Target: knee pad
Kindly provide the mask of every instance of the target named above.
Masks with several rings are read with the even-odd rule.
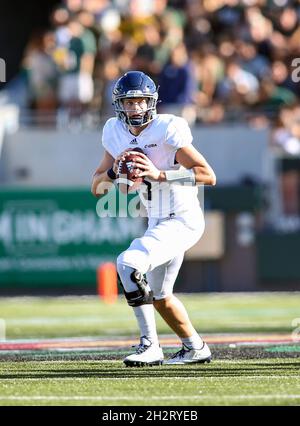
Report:
[[[129,274],[130,281],[135,284],[135,290],[131,291],[126,291],[123,284],[122,279],[118,273],[120,283],[123,288],[125,296],[127,300],[128,305],[134,307],[140,306],[146,304],[153,304],[153,293],[150,288],[147,282],[142,273],[129,267],[123,267],[123,272],[125,268],[129,270],[125,271]]]

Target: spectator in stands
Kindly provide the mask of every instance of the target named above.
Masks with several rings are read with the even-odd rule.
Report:
[[[70,19],[67,27],[70,35],[70,40],[68,46],[68,53],[62,68],[59,84],[59,98],[61,105],[69,108],[75,113],[80,113],[83,107],[87,105],[92,100],[94,91],[93,75],[94,63],[96,52],[96,45],[94,35],[87,29],[83,27],[76,17]]]
[[[278,18],[278,22],[275,23],[278,25],[278,29],[283,35],[288,36],[292,35],[293,33],[297,28],[299,23],[298,24],[298,19],[297,10],[295,7],[289,6],[285,7],[279,14]]]
[[[103,92],[102,105],[104,106],[103,110],[107,116],[114,115],[114,108],[111,100],[112,98],[112,92],[116,82],[120,75],[120,69],[117,62],[116,58],[111,58],[105,62],[103,69],[103,74],[102,78],[103,82],[103,87],[102,94]]]
[[[58,7],[54,9],[50,17],[50,19],[56,39],[56,44],[57,48],[64,47],[69,43],[70,38],[70,34],[67,27],[67,24],[70,18],[70,13],[65,7],[59,6]]]
[[[241,104],[252,105],[257,102],[259,94],[259,82],[257,78],[251,73],[243,69],[239,64],[238,59],[231,59],[228,63],[226,68],[225,77],[221,82],[218,88],[218,98],[221,99],[231,105],[237,105]]]
[[[271,80],[278,86],[287,89],[299,97],[300,92],[300,88],[299,83],[293,81],[291,75],[292,73],[284,62],[279,60],[275,60],[272,64],[271,69]]]
[[[239,57],[239,63],[243,70],[247,71],[255,76],[256,78],[261,79],[265,77],[269,73],[270,69],[270,64],[268,58],[258,53],[257,47],[252,41],[248,40],[238,40],[236,44],[237,48],[236,50]]]
[[[292,105],[296,102],[297,98],[293,92],[287,88],[276,85],[274,81],[269,78],[265,78],[261,83],[260,96],[260,105],[264,107],[267,110],[279,111],[280,106],[287,105]]]
[[[158,74],[159,73],[164,62],[164,58],[166,57],[168,53],[162,44],[162,39],[158,26],[153,24],[145,27],[144,32],[145,41],[137,48],[135,57],[133,57],[132,69],[137,69],[149,75],[152,79],[156,79]]]
[[[82,8],[83,4],[83,0],[63,0],[65,6],[71,14],[75,14],[79,12]]]
[[[207,44],[201,49],[201,53],[196,52],[193,56],[193,63],[195,64],[197,84],[198,84],[198,90],[196,94],[196,100],[197,104],[200,108],[210,106],[213,102],[216,92],[217,87],[220,83],[224,77],[225,67],[224,59],[223,61],[219,56],[215,47],[213,44]]]
[[[181,42],[172,52],[169,61],[162,70],[159,76],[159,81],[161,105],[161,111],[165,112],[169,111],[175,114],[182,114],[190,123],[194,121],[196,112],[195,103],[195,95],[197,87],[194,68],[189,59],[185,45]]]
[[[32,106],[39,112],[53,112],[57,107],[57,100],[56,96],[57,80],[58,76],[57,69],[53,56],[55,45],[55,36],[53,32],[46,32],[32,38],[31,42],[28,46],[23,63],[27,71],[29,90]]]

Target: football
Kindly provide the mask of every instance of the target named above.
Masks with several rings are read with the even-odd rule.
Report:
[[[133,148],[126,157],[124,161],[119,161],[119,167],[117,177],[119,180],[119,189],[123,192],[129,192],[137,190],[142,183],[144,179],[143,177],[137,177],[136,174],[140,169],[134,167],[133,165],[136,160],[137,156],[136,156],[135,152],[139,152],[144,153],[141,148]]]

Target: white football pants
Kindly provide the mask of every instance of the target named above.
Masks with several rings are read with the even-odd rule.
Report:
[[[190,248],[199,240],[203,233],[205,224],[202,210],[200,208],[195,211],[182,213],[180,215],[161,219],[155,218],[149,218],[148,223],[148,227],[144,235],[140,238],[134,239],[129,248],[118,256],[117,262],[119,271],[123,265],[137,270],[146,275],[147,281],[153,293],[155,300],[162,299],[173,293],[173,287],[184,257],[184,252]],[[126,292],[126,282],[122,282]]]

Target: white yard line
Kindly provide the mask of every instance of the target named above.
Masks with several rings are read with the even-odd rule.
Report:
[[[272,395],[268,394],[261,394],[257,395],[221,395],[223,396],[215,395],[205,395],[189,396],[185,395],[169,396],[153,396],[141,397],[132,395],[132,396],[62,396],[0,396],[0,400],[25,401],[43,401],[41,400],[50,401],[54,400],[69,401],[74,401],[94,400],[98,401],[123,400],[153,400],[205,400],[214,399],[228,400],[226,399],[235,400],[260,399],[268,400],[271,399],[291,399],[300,398],[300,394],[294,394],[284,395],[276,394]]]
[[[5,319],[7,325],[14,325],[12,326],[21,325],[37,325],[44,324],[42,325],[49,324],[49,325],[56,324],[62,324],[76,323],[80,324],[84,322],[87,323],[110,323],[115,321],[115,319],[105,318],[98,316],[85,315],[83,316],[76,316],[76,318],[68,317],[61,317],[57,316],[45,317],[25,318],[11,319]],[[132,322],[132,319],[128,318],[122,318],[122,322]]]
[[[70,381],[81,380],[93,380],[108,381],[106,380],[115,381],[113,380],[122,381],[134,380],[138,381],[145,380],[149,381],[154,380],[175,380],[188,381],[219,380],[228,380],[228,376],[220,377],[216,376],[210,377],[206,376],[198,377],[184,377],[180,376],[164,377],[122,377],[88,377],[84,376],[80,377],[72,377],[70,373],[70,377],[59,377],[51,376],[52,381],[65,381],[72,380]],[[261,380],[264,378],[281,380],[284,379],[298,378],[300,380],[299,374],[294,374],[292,375],[256,375],[254,376],[250,375],[246,375],[235,377],[230,377],[230,380],[240,380],[241,377],[249,379],[257,380]],[[31,381],[43,381],[41,380],[49,381],[50,377],[26,377],[22,380]],[[16,380],[14,377],[10,378],[5,377],[5,381],[12,380]],[[11,373],[13,376],[14,374],[12,371]],[[17,370],[15,374],[18,374]]]

